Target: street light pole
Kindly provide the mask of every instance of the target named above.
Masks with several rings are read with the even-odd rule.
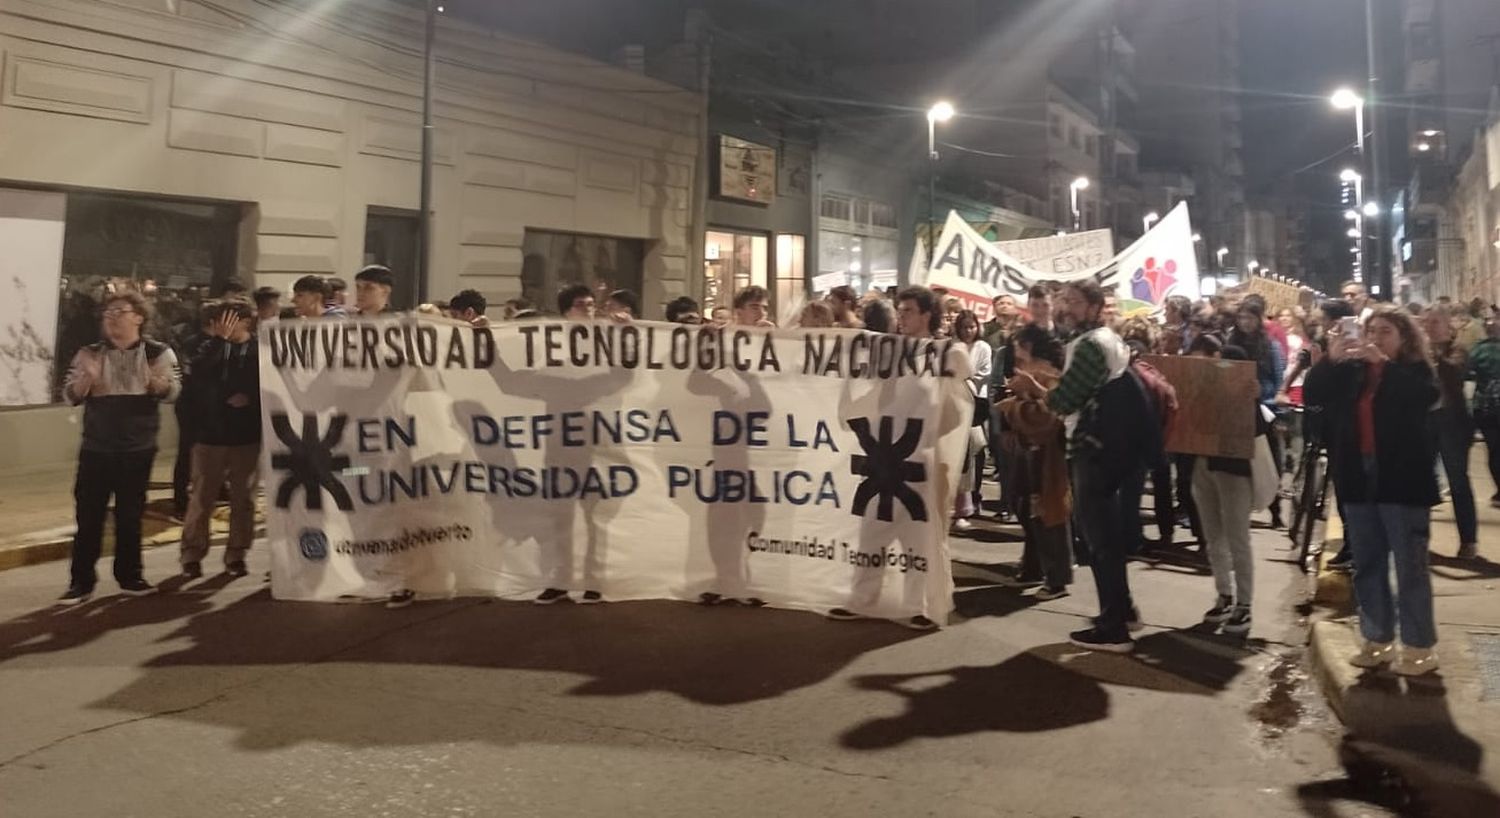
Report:
[[[425,16],[422,115],[419,206],[420,210],[417,265],[417,297],[420,302],[426,299],[430,282],[432,250],[432,203],[434,132],[433,118],[434,52],[436,17],[439,8],[437,0],[426,0]]]
[[[952,104],[945,101],[940,101],[932,106],[927,112],[928,133],[929,205],[929,233],[927,245],[927,262],[930,270],[933,261],[938,234],[935,198],[936,172],[939,155],[936,145],[935,136],[936,123],[949,121],[956,113]]]
[[[1088,188],[1091,181],[1086,177],[1077,177],[1070,185],[1070,202],[1073,219],[1073,231],[1078,233],[1081,229],[1081,213],[1079,201],[1080,192]]]
[[[1385,262],[1384,219],[1383,194],[1380,151],[1381,143],[1381,125],[1378,109],[1379,98],[1378,41],[1374,5],[1374,0],[1365,0],[1368,82],[1363,104],[1370,106],[1372,118],[1370,139],[1369,170],[1371,181],[1368,192],[1381,211],[1372,217],[1373,223],[1374,253],[1363,253],[1364,257],[1373,261],[1366,265],[1368,270],[1373,264],[1375,285],[1379,287],[1378,295],[1390,298],[1390,288],[1388,278],[1389,266]]]

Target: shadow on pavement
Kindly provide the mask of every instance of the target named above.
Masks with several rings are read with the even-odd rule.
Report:
[[[825,680],[861,654],[917,637],[916,633],[885,622],[838,623],[803,612],[721,606],[708,608],[676,602],[634,602],[584,606],[566,603],[549,606],[471,599],[426,603],[395,612],[369,603],[344,605],[276,603],[265,590],[219,609],[198,613],[162,641],[189,640],[191,646],[150,660],[143,667],[299,665],[323,662],[447,666],[570,673],[588,678],[567,693],[582,696],[619,696],[664,691],[701,704],[730,705],[766,699]],[[167,595],[157,621],[194,613]],[[129,690],[114,696],[107,706],[128,707]]]
[[[101,581],[92,600],[72,607],[54,605],[0,624],[0,663],[26,655],[60,652],[82,647],[113,631],[180,620],[204,613],[213,607],[206,595],[227,586],[231,580],[229,576],[221,574],[191,586],[192,593],[178,593],[185,585],[178,576],[159,584],[159,594],[143,598],[131,598],[113,592],[107,583]]]
[[[1042,732],[1103,720],[1109,713],[1109,697],[1100,684],[1033,651],[1017,655],[997,665],[988,667],[965,666],[927,673],[866,675],[853,680],[858,689],[889,692],[907,699],[907,710],[899,716],[869,720],[846,731],[840,738],[840,745],[853,750],[884,750],[921,737],[941,738],[984,732]]]
[[[1136,656],[1128,657],[1086,652],[1065,643],[1038,647],[990,667],[965,666],[925,673],[864,675],[853,680],[858,689],[889,692],[907,699],[907,711],[896,717],[873,719],[848,730],[840,737],[841,746],[857,750],[878,750],[894,747],[916,738],[940,738],[983,732],[1038,732],[1070,727],[1104,719],[1109,715],[1108,684],[1195,695],[1213,695],[1225,689],[1244,670],[1242,662],[1256,654],[1248,650],[1169,632],[1138,639]]]
[[[1500,816],[1500,795],[1479,777],[1485,748],[1458,728],[1448,707],[1446,687],[1441,675],[1403,681],[1385,673],[1364,674],[1345,694],[1345,722],[1351,727],[1339,750],[1346,779],[1303,784],[1296,791],[1305,811],[1314,816],[1335,816],[1331,804],[1342,799],[1384,807],[1405,816]]]
[[[1459,559],[1430,553],[1429,558],[1433,575],[1441,578],[1458,581],[1489,580],[1500,578],[1500,565],[1483,559]]]

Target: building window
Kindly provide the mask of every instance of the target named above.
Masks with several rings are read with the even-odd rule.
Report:
[[[870,202],[870,226],[875,227],[893,229],[899,229],[898,219],[895,208],[891,205],[879,202]]]
[[[107,292],[132,289],[145,294],[153,309],[152,321],[143,328],[146,335],[178,346],[197,330],[197,312],[204,299],[220,296],[235,275],[241,206],[97,193],[70,193],[67,197],[57,338],[53,377],[54,400],[61,400],[61,384],[71,357],[82,347],[99,339],[99,302]]]
[[[1063,124],[1060,116],[1055,113],[1049,113],[1049,129],[1051,136],[1061,140],[1064,136]]]
[[[776,238],[776,252],[775,259],[776,275],[773,306],[774,314],[784,326],[796,317],[789,312],[799,308],[806,298],[807,284],[805,272],[806,256],[806,237],[798,234],[778,234]]]
[[[870,223],[870,201],[866,199],[860,198],[853,201],[853,223],[857,226],[868,226]]]
[[[1084,136],[1084,149],[1086,154],[1091,157],[1096,156],[1096,148],[1098,137],[1092,136]]]
[[[521,277],[522,295],[542,310],[549,313],[555,311],[557,292],[564,287],[580,283],[589,285],[600,305],[611,290],[624,288],[641,293],[644,246],[642,241],[600,236],[535,230],[527,228],[522,243],[523,258]]]
[[[705,236],[704,287],[705,294],[703,308],[707,312],[717,307],[731,307],[735,293],[752,285],[766,287],[768,282],[769,244],[767,235],[752,233],[739,233],[724,231],[708,231]]]
[[[1075,123],[1069,123],[1068,130],[1068,137],[1069,143],[1073,148],[1078,149],[1082,148],[1080,134],[1080,132]]]
[[[835,194],[823,194],[820,206],[820,215],[824,218],[848,222],[852,220],[853,210],[853,202],[852,198]]]

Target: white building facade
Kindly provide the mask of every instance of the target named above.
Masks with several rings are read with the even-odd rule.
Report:
[[[55,326],[54,370],[96,329],[85,299],[110,279],[130,278],[170,300],[191,290],[214,293],[230,280],[284,290],[305,273],[351,277],[365,263],[389,263],[399,277],[394,306],[447,298],[460,289],[477,289],[493,301],[524,295],[549,310],[557,288],[573,282],[638,290],[648,317],[674,296],[695,293],[691,259],[701,258],[706,107],[701,95],[615,67],[444,19],[437,37],[432,267],[425,281],[416,278],[423,24],[419,12],[392,3],[322,4],[225,0],[5,0],[0,5],[0,216],[19,208],[64,221],[61,258],[28,266],[28,283],[41,298],[30,326]],[[0,408],[0,438],[16,441],[11,470],[71,459],[76,432],[69,409],[42,407],[34,393]],[[58,293],[57,316],[47,315],[51,287]]]

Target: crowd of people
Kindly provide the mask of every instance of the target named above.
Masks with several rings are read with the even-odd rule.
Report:
[[[1216,594],[1203,619],[1231,634],[1249,633],[1254,591],[1251,516],[1265,509],[1274,528],[1283,520],[1277,492],[1263,496],[1252,460],[1167,453],[1165,439],[1179,407],[1173,387],[1142,355],[1193,356],[1247,361],[1254,365],[1256,434],[1271,450],[1276,483],[1309,438],[1325,446],[1348,536],[1333,564],[1352,567],[1365,645],[1354,662],[1416,675],[1436,668],[1431,588],[1427,567],[1430,508],[1439,502],[1439,463],[1454,505],[1463,558],[1477,556],[1475,501],[1466,466],[1475,431],[1483,435],[1500,505],[1500,333],[1483,304],[1376,305],[1357,281],[1310,312],[1291,305],[1272,314],[1259,294],[1168,298],[1156,316],[1121,317],[1110,294],[1090,279],[1032,286],[1022,303],[1009,294],[995,297],[987,322],[941,289],[916,286],[861,295],[845,285],[800,308],[796,325],[951,339],[971,358],[974,413],[951,525],[961,535],[984,510],[980,491],[987,476],[999,483],[998,519],[1019,524],[1026,538],[1016,582],[1043,601],[1068,595],[1075,564],[1092,569],[1101,611],[1091,627],[1071,634],[1073,643],[1094,650],[1129,652],[1141,620],[1127,580],[1126,561],[1173,547],[1181,527],[1189,531],[1212,568]],[[65,604],[92,596],[106,511],[113,497],[116,529],[114,576],[125,594],[152,593],[140,567],[141,516],[156,446],[159,403],[175,401],[181,435],[172,501],[184,525],[180,570],[191,579],[202,575],[214,506],[227,497],[231,524],[224,571],[242,577],[252,534],[261,430],[255,326],[264,321],[374,315],[389,311],[394,275],[376,264],[356,274],[352,305],[343,280],[310,274],[294,282],[288,307],[277,290],[234,287],[160,342],[145,335],[152,313],[145,298],[130,289],[111,290],[101,299],[101,339],[78,350],[64,379],[64,396],[85,408],[76,490],[78,529]],[[679,297],[664,305],[668,322],[773,327],[767,290],[751,285],[706,313],[693,298]],[[641,317],[640,296],[629,290],[578,285],[560,290],[554,314],[568,320],[634,321]],[[485,327],[492,321],[483,294],[467,289],[444,303],[422,304],[417,310]],[[504,302],[499,320],[540,318],[538,305],[517,297]],[[1156,537],[1145,536],[1142,501],[1150,484]],[[1398,582],[1393,593],[1387,574],[1393,561]],[[411,602],[403,591],[390,604]]]

